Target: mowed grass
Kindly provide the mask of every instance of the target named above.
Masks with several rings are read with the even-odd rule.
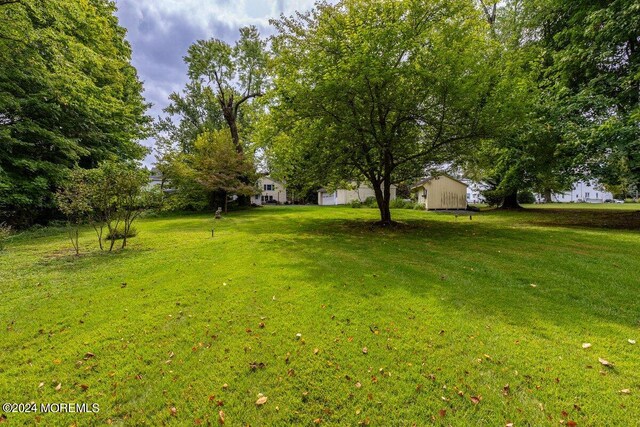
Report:
[[[217,425],[222,411],[226,425],[389,425],[536,426],[574,422],[578,425],[637,425],[640,418],[640,342],[640,315],[640,213],[619,211],[618,223],[600,211],[565,211],[482,212],[472,218],[416,211],[393,210],[400,227],[384,230],[372,227],[377,210],[324,207],[270,207],[231,214],[216,222],[210,214],[145,218],[137,224],[139,234],[125,251],[110,254],[97,252],[92,230],[86,228],[81,237],[83,257],[72,257],[63,229],[50,229],[26,233],[12,240],[7,251],[0,254],[0,395],[5,402],[53,402],[98,403],[101,411],[91,414],[19,414],[3,412],[9,425]],[[264,406],[255,405],[260,393],[268,398]],[[599,357],[614,364],[612,368],[601,365]]]

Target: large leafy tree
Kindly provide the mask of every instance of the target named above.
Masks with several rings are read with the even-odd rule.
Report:
[[[576,177],[584,173],[584,165],[589,157],[583,140],[569,137],[573,128],[567,125],[567,113],[558,103],[548,80],[544,46],[540,41],[539,14],[542,2],[515,0],[500,2],[480,0],[480,5],[491,30],[491,36],[500,44],[494,60],[500,70],[496,91],[501,93],[499,107],[492,116],[498,130],[490,140],[484,141],[479,150],[471,153],[465,159],[463,168],[474,178],[485,181],[493,187],[488,194],[504,208],[519,208],[518,191],[531,190],[544,194],[546,199],[550,201],[552,193],[567,190]]]
[[[45,219],[52,214],[54,190],[60,185],[67,170],[75,165],[89,168],[110,157],[133,159],[142,157],[146,150],[135,141],[144,136],[149,119],[145,114],[147,106],[142,96],[142,86],[130,62],[131,50],[124,38],[125,30],[117,24],[114,1],[94,0],[83,2],[68,0],[45,2],[33,0],[22,0],[0,5],[0,135],[0,214],[14,222],[25,223]]]
[[[596,172],[603,170],[607,174],[606,178],[617,176],[620,182],[626,181],[640,186],[640,18],[640,4],[634,0],[575,2],[548,0],[538,11],[537,18],[541,36],[541,44],[545,47],[549,82],[558,103],[566,112],[573,129],[571,136],[588,142],[592,152],[600,154],[593,157],[592,167]]]
[[[265,42],[261,39],[256,26],[240,28],[240,39],[232,46],[219,39],[199,40],[189,48],[185,61],[188,66],[189,77],[194,84],[203,85],[214,94],[230,133],[234,146],[239,153],[243,153],[243,146],[238,127],[239,116],[243,105],[258,97],[262,96],[266,76],[265,71],[266,57]]]
[[[357,0],[344,0],[335,5],[320,2],[312,12],[272,22],[279,33],[272,39],[274,84],[270,108],[272,126],[289,135],[288,141],[297,147],[289,150],[284,139],[277,139],[279,146],[273,149],[286,149],[290,153],[281,157],[303,159],[324,181],[367,180],[375,191],[382,226],[392,223],[389,205],[391,183],[422,176],[426,165],[446,162],[457,156],[467,143],[484,134],[483,107],[488,101],[491,84],[489,61],[492,44],[487,35],[486,24],[470,2],[458,0],[426,2],[403,0],[388,2]]]

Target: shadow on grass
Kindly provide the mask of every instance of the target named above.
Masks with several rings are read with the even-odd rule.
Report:
[[[269,217],[269,228],[250,226],[252,234],[278,235],[289,244],[273,248],[282,253],[283,265],[299,281],[328,288],[328,299],[345,293],[356,301],[364,301],[383,296],[391,289],[402,289],[426,301],[434,298],[451,309],[467,313],[475,319],[498,318],[508,323],[527,326],[535,319],[564,326],[607,322],[634,327],[640,325],[639,282],[625,272],[640,270],[640,260],[632,255],[639,242],[620,240],[618,232],[608,236],[582,234],[574,228],[587,222],[590,211],[566,221],[567,229],[555,229],[511,227],[511,222],[501,222],[412,219],[404,220],[396,227],[381,229],[373,226],[374,220],[367,221],[335,218],[299,219],[295,229],[287,226],[286,218]],[[526,211],[518,220],[537,225],[549,224],[558,227],[558,220],[537,211],[528,215]],[[412,299],[398,300],[395,310],[404,305],[409,309]],[[603,223],[598,221],[611,216],[603,215],[588,224],[602,228]],[[617,223],[617,229],[629,224]]]
[[[530,208],[519,211],[511,212],[514,217],[533,225],[544,226],[569,227],[623,230],[631,230],[640,231],[640,211],[584,209],[555,209],[551,208],[535,209]],[[486,213],[495,215],[500,211],[489,211]]]

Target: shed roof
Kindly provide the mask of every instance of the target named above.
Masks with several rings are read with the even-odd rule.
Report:
[[[452,180],[457,182],[465,186],[466,187],[468,187],[468,184],[462,181],[452,177],[446,174],[441,174],[434,177],[431,177],[425,178],[419,181],[411,187],[412,190],[418,188],[422,187],[425,184],[431,181],[440,177],[445,177]]]

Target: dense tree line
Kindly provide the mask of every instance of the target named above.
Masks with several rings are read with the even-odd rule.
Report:
[[[106,0],[93,0],[82,2],[71,0],[42,1],[36,0],[21,0],[0,3],[0,219],[23,225],[47,220],[56,214],[53,195],[65,180],[73,167],[93,168],[106,159],[141,159],[146,150],[136,142],[145,135],[151,120],[145,114],[148,107],[142,96],[142,86],[130,61],[131,48],[124,38],[125,32],[115,17],[115,2]]]

